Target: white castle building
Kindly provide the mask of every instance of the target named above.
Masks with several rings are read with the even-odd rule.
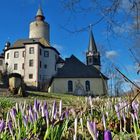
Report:
[[[90,38],[88,50],[86,54],[87,64],[82,63],[79,59],[72,55],[71,57],[64,60],[60,57],[60,53],[55,48],[50,45],[50,26],[45,20],[45,18],[41,8],[39,8],[35,17],[35,21],[31,22],[30,26],[29,37],[28,39],[17,40],[12,46],[8,41],[5,46],[4,54],[0,56],[0,69],[2,72],[6,69],[10,73],[18,73],[23,77],[24,81],[28,87],[39,89],[44,89],[49,92],[70,93],[74,93],[80,95],[90,94],[95,95],[105,95],[107,92],[107,79],[100,71],[101,67],[100,62],[100,54],[97,50],[92,31],[91,29],[90,34]]]

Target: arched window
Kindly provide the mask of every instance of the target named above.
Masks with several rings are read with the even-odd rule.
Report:
[[[73,83],[70,79],[68,82],[68,92],[73,92]]]
[[[90,81],[87,80],[85,83],[86,90],[87,92],[90,91]]]

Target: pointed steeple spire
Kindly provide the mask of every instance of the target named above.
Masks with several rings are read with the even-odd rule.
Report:
[[[90,35],[88,49],[87,54],[86,52],[87,65],[90,65],[95,67],[100,70],[101,63],[100,60],[100,54],[97,49],[93,34],[92,29],[92,25],[90,25]]]
[[[40,21],[44,21],[45,19],[45,15],[44,17],[43,11],[41,7],[42,6],[39,6],[36,16],[36,20]]]
[[[96,43],[95,42],[92,30],[92,25],[90,23],[90,36],[88,50],[90,52],[95,52],[96,54],[97,50]]]

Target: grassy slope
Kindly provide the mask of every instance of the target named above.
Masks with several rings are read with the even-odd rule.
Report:
[[[79,106],[77,105],[82,104],[85,99],[84,97],[80,97],[72,95],[64,94],[57,93],[53,93],[37,92],[29,92],[29,96],[27,97],[14,97],[10,96],[12,97],[6,96],[0,96],[0,102],[6,100],[6,102],[22,102],[26,101],[27,103],[31,103],[35,100],[34,99],[42,100],[46,100],[48,102],[46,103],[50,103],[48,104],[52,103],[55,99],[57,102],[61,100],[63,101],[63,105],[66,106]]]

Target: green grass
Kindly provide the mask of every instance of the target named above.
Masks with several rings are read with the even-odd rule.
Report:
[[[40,92],[36,92],[32,91],[34,92],[29,92],[28,95],[28,97],[24,97],[14,96],[16,97],[10,96],[5,96],[1,95],[0,98],[0,103],[2,102],[6,102],[12,105],[16,103],[17,101],[17,103],[26,101],[28,103],[33,103],[34,99],[42,100],[42,101],[46,100],[48,104],[52,104],[55,99],[57,103],[58,101],[62,100],[63,104],[63,106],[72,107],[77,107],[85,101],[85,98],[83,97],[76,96],[72,95],[57,93],[50,93]],[[6,106],[8,107],[9,105],[5,105],[6,108]]]

